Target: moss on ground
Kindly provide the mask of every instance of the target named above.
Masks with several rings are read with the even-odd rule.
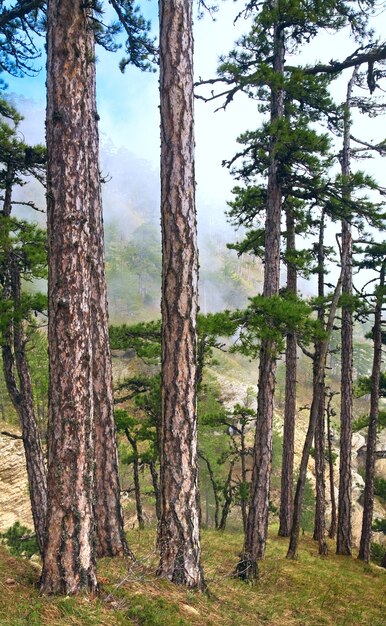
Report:
[[[133,563],[122,559],[102,559],[98,565],[98,575],[101,587],[101,598],[76,597],[56,598],[40,597],[37,588],[39,571],[26,560],[12,556],[0,546],[0,624],[6,626],[64,626],[68,625],[111,626],[129,625],[140,626],[260,626],[383,626],[386,607],[384,596],[386,577],[386,571],[374,566],[367,566],[355,559],[335,556],[332,542],[329,557],[319,558],[316,545],[309,536],[303,537],[298,561],[285,560],[287,541],[276,537],[276,529],[272,528],[265,561],[260,564],[260,581],[254,585],[239,582],[231,576],[243,543],[241,533],[203,531],[202,544],[205,572],[209,593],[203,594],[187,591],[154,577],[157,560],[154,529],[129,532],[130,544],[138,559]]]

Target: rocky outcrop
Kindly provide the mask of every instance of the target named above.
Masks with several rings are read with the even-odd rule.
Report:
[[[28,481],[27,476],[23,444],[21,440],[12,438],[8,436],[0,435],[0,532],[4,532],[17,521],[31,529],[33,528],[33,524],[30,506]]]

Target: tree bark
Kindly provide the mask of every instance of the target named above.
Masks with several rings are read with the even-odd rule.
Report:
[[[161,105],[161,212],[163,260],[162,265],[162,420],[160,432],[160,469],[161,519],[159,530],[160,562],[157,575],[191,588],[204,589],[200,544],[200,506],[198,482],[196,385],[197,317],[197,294],[198,260],[195,203],[193,85],[192,0],[160,0],[160,83]]]
[[[370,561],[370,555],[374,498],[375,453],[376,447],[377,430],[379,411],[379,396],[380,380],[382,357],[382,309],[384,301],[384,289],[385,281],[386,261],[384,261],[381,268],[380,277],[374,315],[373,337],[374,347],[374,353],[371,380],[370,412],[366,452],[366,467],[364,497],[362,527],[358,559],[368,562]]]
[[[351,306],[343,304],[342,309],[341,344],[341,414],[339,484],[337,537],[337,554],[350,556],[352,547],[352,525],[351,518],[352,496],[352,439],[353,387],[352,378],[353,356],[353,324]],[[357,72],[356,67],[348,84],[344,117],[344,129],[341,168],[343,179],[350,177],[350,139],[351,127],[350,110],[352,91]],[[342,296],[352,297],[352,243],[351,226],[348,221],[342,220],[342,246],[347,248],[348,257],[342,283]],[[350,191],[344,191],[344,198],[349,199]]]
[[[91,259],[91,312],[92,334],[92,365],[94,404],[95,450],[95,485],[97,496],[94,503],[97,535],[97,556],[112,556],[128,554],[129,552],[125,536],[120,498],[121,493],[118,468],[118,456],[114,415],[114,405],[112,367],[109,340],[107,294],[104,261],[104,240],[99,158],[99,142],[97,122],[95,84],[96,86],[95,63],[91,63],[89,70],[91,104],[94,110],[94,118],[90,119],[90,129],[89,148],[93,158],[89,160],[88,177],[93,203],[90,207]],[[95,54],[94,49],[90,54]]]
[[[157,521],[160,521],[161,516],[160,501],[160,497],[159,484],[158,475],[154,461],[150,461],[149,465],[152,481],[154,493],[156,504],[155,503]]]
[[[324,457],[325,447],[324,443],[325,433],[324,423],[325,401],[325,386],[324,373],[321,381],[318,380],[321,356],[323,349],[323,340],[316,340],[315,347],[313,373],[314,380],[313,387],[313,393],[318,395],[318,404],[317,408],[318,414],[315,427],[314,441],[315,449],[316,504],[315,511],[314,540],[317,540],[319,545],[319,552],[322,556],[327,554],[327,545],[325,539],[325,461]],[[320,301],[318,308],[317,316],[322,329],[325,329],[325,306],[324,302],[325,292],[325,259],[324,242],[325,220],[324,212],[322,212],[318,245],[318,297]]]
[[[325,384],[323,379],[322,390],[320,394],[317,420],[315,430],[315,434],[314,438],[315,444],[315,460],[316,492],[315,520],[314,531],[314,540],[318,541],[319,549],[319,554],[323,555],[327,555],[328,550],[325,538],[325,511],[326,507],[325,500],[325,433],[324,422],[325,400]]]
[[[95,526],[93,502],[95,492],[94,471],[94,418],[92,302],[93,263],[91,257],[91,210],[98,201],[99,185],[89,177],[94,172],[96,116],[93,80],[94,72],[94,38],[90,23],[91,11],[77,0],[49,0],[47,11],[47,116],[49,291],[49,344],[50,386],[48,440],[48,494],[47,539],[44,553],[41,589],[43,593],[75,594],[84,589],[94,593],[98,590],[95,567]]]
[[[280,522],[278,536],[289,537],[292,521],[293,495],[294,440],[295,432],[296,400],[297,365],[297,341],[294,333],[288,333],[286,340],[286,367],[283,442],[283,452],[281,476],[281,489],[279,518]],[[286,217],[286,235],[287,241],[286,248],[287,254],[295,251],[295,221],[293,211],[288,207]],[[297,295],[297,269],[294,263],[287,260],[287,292]]]
[[[247,500],[245,496],[245,487],[247,483],[247,475],[246,460],[247,452],[245,440],[245,428],[246,424],[242,423],[240,428],[241,466],[241,476],[243,487],[242,486],[241,502],[241,506],[243,525],[243,530],[245,534],[247,528],[248,510],[248,504]]]
[[[224,490],[225,494],[225,500],[218,529],[224,531],[226,527],[227,520],[232,502],[232,488],[231,486],[233,470],[235,460],[233,460],[230,465],[227,479]]]
[[[333,395],[332,391],[329,396],[326,410],[327,416],[327,432],[328,452],[329,474],[330,489],[331,509],[331,520],[329,529],[328,534],[329,538],[334,539],[336,533],[337,525],[337,515],[335,494],[334,477],[334,466],[332,450],[331,414],[332,415],[331,403]]]
[[[133,450],[134,455],[133,462],[133,470],[134,486],[136,505],[136,509],[138,525],[140,529],[144,529],[144,522],[141,495],[139,476],[139,463],[138,450],[137,443],[134,437],[132,437],[128,428],[126,428],[125,431],[126,436]]]
[[[264,558],[268,524],[270,478],[271,470],[273,415],[276,366],[276,347],[271,339],[263,339],[261,345],[259,371],[257,417],[254,448],[254,458],[251,487],[251,495],[243,553],[237,568],[238,575],[243,579],[256,579],[258,575],[257,560]],[[268,179],[268,191],[266,211],[265,236],[264,278],[263,295],[269,297],[278,294],[280,274],[280,245],[282,194],[279,169],[279,163],[275,150],[276,138],[272,135],[270,145],[270,161]],[[273,70],[279,75],[283,75],[285,47],[284,31],[281,24],[276,24],[274,30]],[[284,92],[280,86],[272,88],[271,97],[271,123],[277,122],[284,114]]]

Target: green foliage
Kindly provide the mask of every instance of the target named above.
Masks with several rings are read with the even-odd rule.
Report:
[[[1,537],[6,540],[6,542],[12,555],[19,556],[24,555],[29,558],[34,554],[38,554],[39,550],[36,538],[31,530],[23,526],[18,522],[14,522],[16,523],[8,529],[5,533],[1,534]]]
[[[258,355],[261,339],[270,340],[276,347],[276,354],[284,349],[285,335],[291,332],[296,334],[305,343],[309,343],[316,334],[321,332],[318,322],[310,318],[312,310],[308,303],[292,294],[285,292],[279,295],[269,297],[259,296],[250,299],[250,304],[246,310],[237,312],[234,317],[239,320],[240,330],[236,349],[253,359]]]
[[[380,519],[381,518],[376,518],[378,519],[375,519],[372,526],[372,530],[376,532],[381,532],[385,534],[386,534],[386,518]]]
[[[385,548],[383,545],[373,542],[372,541],[370,548],[370,560],[380,566],[385,553]]]
[[[354,420],[352,426],[353,432],[357,432],[364,429],[368,428],[369,424],[369,415],[364,415]],[[379,432],[385,428],[386,428],[386,411],[379,411],[377,429]]]
[[[371,393],[372,387],[372,381],[370,376],[363,376],[358,379],[354,392],[356,398],[362,397]],[[386,372],[381,372],[380,376],[380,380],[379,393],[380,397],[386,397]]]
[[[376,477],[374,480],[374,495],[378,497],[383,503],[386,503],[386,479],[385,479],[381,477]]]
[[[133,325],[124,324],[120,326],[110,326],[109,332],[111,349],[116,350],[134,350],[137,356],[152,364],[159,363],[161,352],[161,321],[152,321],[150,322],[143,322]]]

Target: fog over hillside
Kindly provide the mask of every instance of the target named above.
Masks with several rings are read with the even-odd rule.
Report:
[[[148,161],[140,158],[122,146],[118,147],[102,133],[100,158],[106,241],[106,261],[110,308],[110,314],[113,321],[148,319],[159,316],[161,247],[159,199],[160,195],[159,170]],[[226,244],[236,239],[237,235],[226,221],[226,201],[208,202],[203,189],[197,196],[198,235],[200,255],[200,308],[205,313],[226,308],[244,307],[249,296],[254,295],[259,288],[261,280],[260,264],[249,255],[239,260],[235,252],[227,249]],[[44,105],[22,97],[13,97],[12,101],[25,118],[20,127],[20,132],[28,143],[32,144],[44,142]],[[15,192],[15,198],[22,201],[31,200],[43,211],[45,205],[44,190],[38,182],[32,181]],[[18,207],[17,212],[22,217],[38,221],[41,225],[45,226],[45,213],[36,213],[25,207]]]

